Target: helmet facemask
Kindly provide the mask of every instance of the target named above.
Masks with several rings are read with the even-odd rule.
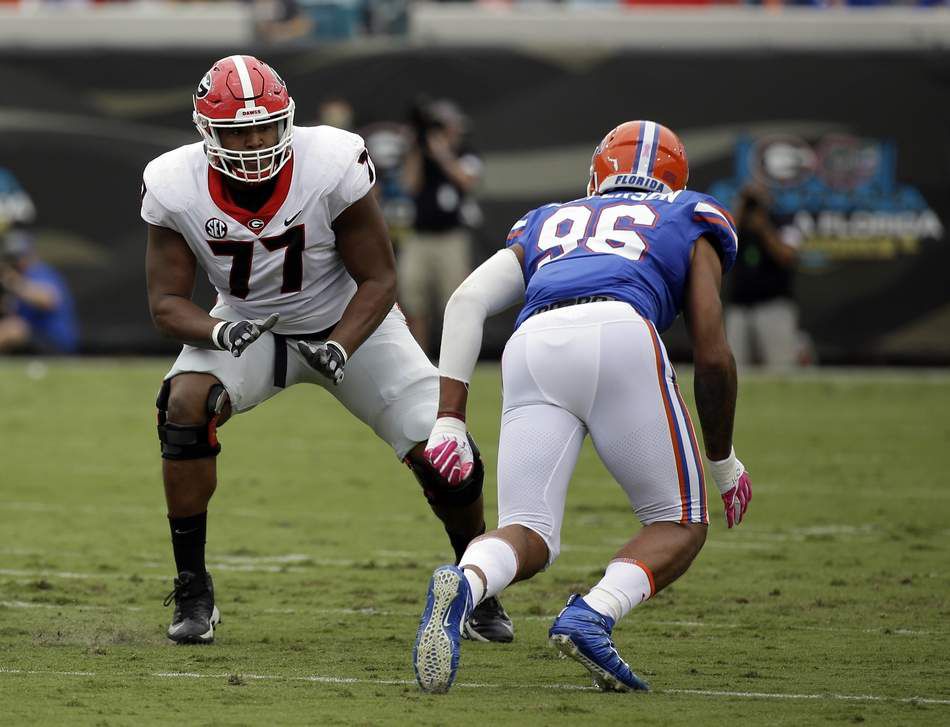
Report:
[[[239,109],[234,119],[216,119],[200,114],[195,108],[193,120],[202,138],[209,164],[224,175],[241,182],[260,183],[275,177],[291,157],[293,132],[294,102],[290,98],[287,107],[272,113],[262,106]],[[220,130],[263,125],[277,123],[277,143],[273,146],[255,150],[243,151],[227,149],[221,144]]]

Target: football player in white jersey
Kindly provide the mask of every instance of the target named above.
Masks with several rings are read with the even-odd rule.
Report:
[[[323,385],[341,404],[389,443],[418,479],[430,506],[443,523],[457,557],[484,528],[481,491],[484,472],[479,459],[451,484],[423,458],[423,449],[438,414],[438,373],[414,341],[396,304],[394,253],[374,194],[375,170],[360,136],[328,126],[294,127],[294,104],[281,77],[256,57],[235,55],[218,60],[203,77],[194,95],[193,119],[203,140],[156,157],[145,169],[141,217],[148,223],[147,270],[149,304],[154,323],[162,333],[185,344],[164,380],[157,401],[165,492],[178,577],[166,604],[176,603],[168,638],[178,643],[211,643],[219,616],[204,558],[207,506],[216,486],[217,429],[231,416],[250,409],[295,383]],[[512,625],[497,600],[468,622],[468,636],[478,640],[511,641]],[[199,266],[219,293],[210,315],[190,300]]]

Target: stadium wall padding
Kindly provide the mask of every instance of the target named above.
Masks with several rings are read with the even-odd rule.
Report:
[[[704,190],[735,175],[735,147],[749,133],[792,133],[806,139],[834,133],[891,144],[895,150],[895,184],[912,186],[937,221],[938,233],[901,235],[888,244],[872,229],[873,244],[849,238],[850,250],[798,275],[796,290],[804,329],[812,335],[820,360],[838,363],[950,363],[950,240],[944,231],[950,218],[950,58],[938,52],[823,53],[763,52],[707,53],[488,48],[399,48],[361,52],[350,48],[261,53],[284,77],[297,104],[297,124],[311,124],[322,98],[341,95],[353,103],[359,124],[405,120],[411,100],[421,94],[453,97],[471,117],[474,143],[488,163],[476,257],[481,261],[502,244],[511,223],[540,203],[583,196],[590,151],[606,130],[624,119],[653,118],[682,133],[692,158],[690,188]],[[172,353],[177,346],[157,335],[148,317],[144,273],[145,227],[138,215],[141,172],[148,160],[176,145],[198,140],[190,120],[190,94],[216,54],[62,51],[0,53],[0,129],[0,165],[11,169],[34,198],[38,212],[38,245],[43,255],[64,272],[76,296],[82,324],[82,350],[93,353]],[[497,355],[511,329],[513,314],[491,320],[485,338],[485,355]],[[675,358],[689,357],[681,324],[665,336]],[[212,296],[203,280],[196,295],[207,304]]]

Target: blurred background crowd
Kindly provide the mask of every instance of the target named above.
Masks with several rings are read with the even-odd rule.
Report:
[[[582,195],[593,145],[616,122],[652,117],[681,133],[691,160],[690,187],[715,195],[734,212],[740,236],[740,256],[726,286],[728,333],[739,362],[783,369],[820,363],[950,364],[950,256],[944,223],[950,211],[948,116],[950,13],[941,2],[856,0],[736,3],[668,0],[546,3],[409,3],[404,0],[258,0],[248,3],[87,2],[83,0],[0,0],[0,129],[0,332],[0,354],[152,354],[174,349],[151,328],[144,296],[144,234],[136,196],[144,163],[166,150],[198,139],[190,122],[190,93],[210,62],[232,52],[255,52],[282,73],[298,106],[297,123],[334,125],[363,134],[380,176],[376,188],[396,246],[401,305],[419,342],[436,357],[441,312],[449,295],[473,267],[500,246],[511,223],[535,205]],[[510,329],[511,317],[501,316],[486,333],[483,354],[496,356]],[[689,355],[681,325],[666,336],[674,357]],[[658,12],[624,5],[683,5]],[[210,303],[210,289],[203,285],[196,296]]]

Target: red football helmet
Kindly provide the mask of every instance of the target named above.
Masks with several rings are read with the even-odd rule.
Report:
[[[260,182],[273,178],[290,158],[292,150],[294,103],[283,80],[270,66],[256,58],[245,55],[232,55],[217,61],[203,77],[193,96],[194,111],[193,120],[203,138],[208,161],[213,168],[230,177],[245,182]],[[221,129],[267,124],[277,123],[278,141],[274,146],[252,151],[236,151],[223,148],[219,134]]]
[[[685,188],[688,178],[688,162],[684,146],[678,137],[670,129],[655,122],[638,120],[621,124],[608,133],[596,148],[591,161],[590,176],[587,191],[588,195],[600,194],[612,189],[625,188],[651,192],[667,193]]]

